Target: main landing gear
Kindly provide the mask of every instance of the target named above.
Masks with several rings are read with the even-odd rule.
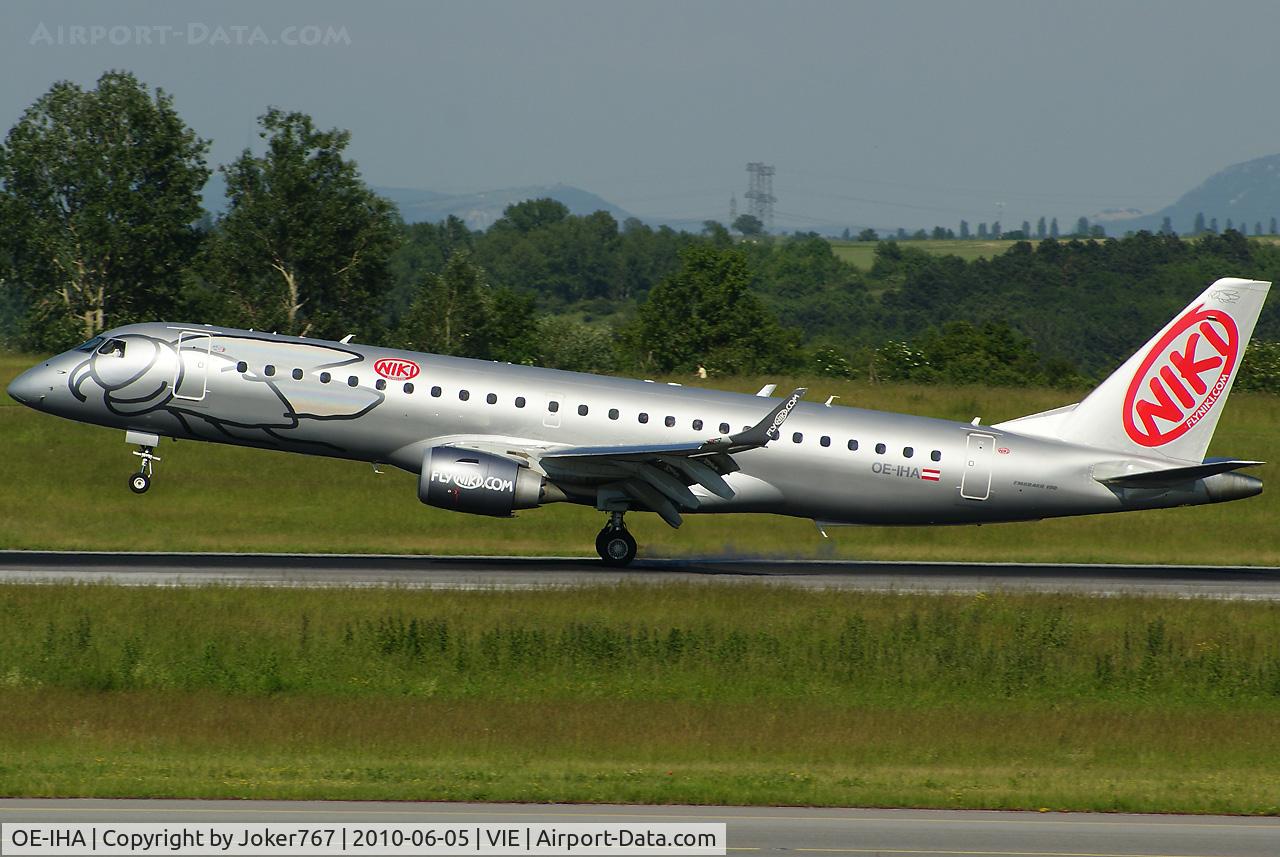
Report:
[[[596,549],[603,562],[607,565],[620,567],[628,565],[635,557],[637,552],[637,543],[626,528],[624,522],[624,512],[615,511],[610,513],[610,520],[596,537]]]
[[[153,454],[154,446],[140,445],[138,450],[133,453],[141,458],[139,471],[129,477],[129,488],[136,494],[146,493],[150,486],[150,478],[154,470],[154,463],[162,460]]]

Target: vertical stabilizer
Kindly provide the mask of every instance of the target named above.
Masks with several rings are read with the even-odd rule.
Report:
[[[1056,434],[1064,441],[1141,454],[1158,454],[1182,461],[1202,462],[1237,373],[1271,283],[1231,278],[1218,279],[1077,406],[1055,423]]]

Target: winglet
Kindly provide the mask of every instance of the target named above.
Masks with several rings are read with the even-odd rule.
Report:
[[[778,438],[781,427],[798,402],[807,393],[807,388],[797,388],[758,423],[749,429],[730,437],[731,445],[737,447],[757,447],[764,446],[770,441]]]

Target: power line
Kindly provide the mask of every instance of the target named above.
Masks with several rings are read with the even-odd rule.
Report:
[[[772,231],[775,198],[772,192],[772,181],[775,170],[774,166],[758,162],[750,162],[746,167],[749,177],[749,185],[745,197],[748,201],[748,213],[758,219],[763,225],[766,231]]]

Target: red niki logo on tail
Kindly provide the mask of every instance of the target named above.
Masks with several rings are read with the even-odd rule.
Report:
[[[374,370],[378,375],[391,380],[409,380],[415,378],[419,373],[419,366],[413,361],[401,359],[384,358],[377,360],[374,364]]]
[[[1151,348],[1129,384],[1123,410],[1124,428],[1129,438],[1143,447],[1158,447],[1177,439],[1194,427],[1217,403],[1226,389],[1238,360],[1240,343],[1238,329],[1231,316],[1220,310],[1203,308],[1203,303],[1193,308],[1175,322],[1168,332]]]

